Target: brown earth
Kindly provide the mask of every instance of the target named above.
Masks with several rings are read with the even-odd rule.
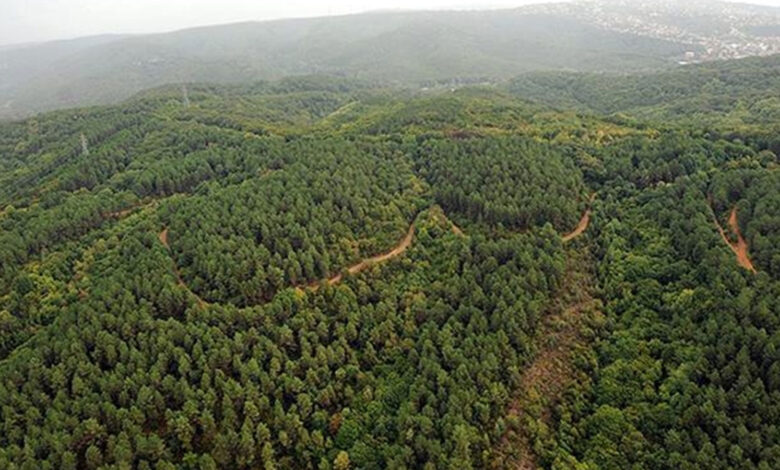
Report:
[[[596,193],[593,193],[590,198],[588,207],[581,218],[575,229],[569,233],[562,236],[562,241],[565,243],[570,241],[574,239],[583,233],[587,228],[589,224],[591,212],[591,205],[594,200],[596,196]]]
[[[722,238],[735,254],[739,265],[744,268],[754,273],[757,272],[749,257],[749,249],[747,243],[742,235],[738,225],[737,212],[736,205],[731,212],[728,220],[728,224],[731,231],[737,238],[736,242],[731,241],[723,228],[718,221],[714,213],[713,215],[716,226]]]
[[[587,271],[587,261],[582,259],[583,255],[572,253],[567,261],[567,273],[560,296],[549,314],[542,320],[540,328],[535,334],[534,349],[538,352],[522,373],[520,387],[508,409],[507,422],[511,423],[499,442],[492,468],[526,470],[537,469],[538,465],[533,446],[533,436],[530,430],[535,422],[549,423],[552,407],[559,401],[566,388],[577,379],[577,371],[573,364],[574,355],[588,344],[582,330],[587,323],[601,317],[597,309],[597,302],[590,296],[591,276]]]
[[[461,237],[465,236],[465,234],[461,228],[459,227],[453,222],[454,223],[451,223],[452,230],[454,234]]]
[[[170,250],[170,248],[168,242],[168,227],[165,227],[160,233],[158,237],[160,241],[165,247],[166,249]]]

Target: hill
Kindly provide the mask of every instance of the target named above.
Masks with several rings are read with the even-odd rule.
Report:
[[[709,131],[674,123],[555,109],[519,98],[498,86],[422,92],[375,87],[365,81],[309,76],[248,84],[165,86],[144,92],[118,105],[56,111],[0,126],[0,468],[371,468],[500,468],[532,464],[552,468],[779,468],[780,444],[775,425],[780,412],[780,261],[777,134],[759,122]],[[759,61],[722,65],[728,76],[754,77],[743,84],[724,79],[735,96],[780,92]],[[673,100],[701,100],[700,83],[712,80],[709,67],[685,69],[684,88]],[[624,95],[618,102],[658,106],[662,99]],[[628,80],[664,86],[666,75]]]
[[[473,81],[502,79],[533,70],[637,70],[675,65],[689,47],[673,42],[606,30],[567,14],[520,10],[463,12],[388,12],[335,17],[236,24],[192,29],[163,34],[109,38],[92,38],[0,50],[0,62],[3,72],[0,82],[0,118],[17,117],[48,109],[116,102],[146,88],[177,82],[242,82],[310,74],[330,74],[389,83],[417,84],[454,79]]]
[[[646,74],[625,74],[544,72],[524,74],[510,81],[508,88],[512,93],[530,100],[563,109],[576,109],[602,114],[620,113],[647,120],[668,121],[696,126],[701,128],[751,126],[772,127],[780,121],[780,103],[776,93],[780,86],[780,54],[764,58],[755,58],[691,65],[669,71]]]

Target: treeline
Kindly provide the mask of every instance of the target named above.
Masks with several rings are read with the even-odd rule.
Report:
[[[526,74],[516,78],[508,86],[510,91],[519,96],[562,108],[583,109],[601,114],[624,113],[637,117],[648,118],[661,122],[671,120],[685,126],[736,127],[747,124],[759,127],[773,127],[780,117],[780,102],[776,97],[780,84],[780,59],[776,56],[730,61],[721,61],[688,66],[665,72],[627,75],[548,72]]]

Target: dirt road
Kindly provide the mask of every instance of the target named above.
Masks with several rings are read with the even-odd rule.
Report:
[[[596,193],[593,193],[590,198],[588,207],[574,230],[567,234],[562,236],[562,241],[565,243],[570,241],[582,234],[587,228],[589,224],[591,212],[591,206],[596,196]]]
[[[735,254],[739,265],[744,268],[754,273],[757,272],[749,257],[749,249],[747,243],[742,235],[738,225],[737,212],[736,205],[731,212],[728,221],[729,228],[737,237],[737,242],[732,242],[727,235],[725,231],[718,221],[714,213],[713,215],[716,226],[722,238]]]
[[[375,264],[381,263],[398,256],[404,253],[411,244],[414,236],[414,222],[411,223],[405,236],[398,245],[389,251],[382,254],[367,258],[351,266],[346,270],[351,274],[355,274],[360,272]],[[332,285],[341,281],[343,276],[339,273],[327,279],[327,284]],[[315,290],[319,287],[321,281],[315,281],[308,284],[308,287]]]

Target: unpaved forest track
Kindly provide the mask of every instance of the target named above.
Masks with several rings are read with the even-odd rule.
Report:
[[[454,234],[461,237],[465,236],[465,234],[461,228],[457,226],[453,221],[451,224],[452,230]]]
[[[351,266],[346,270],[351,274],[356,274],[376,264],[384,262],[401,255],[407,250],[413,241],[415,230],[415,218],[410,225],[404,238],[391,250],[382,254],[367,258]],[[440,208],[437,210],[430,209],[435,219],[439,217],[443,218],[445,222],[450,225],[454,234],[461,237],[465,236],[464,232],[453,222],[446,217]],[[327,284],[332,285],[341,281],[343,276],[339,273],[327,279]],[[318,288],[322,281],[313,281],[306,286],[314,291]]]
[[[404,238],[394,248],[387,252],[363,260],[347,268],[348,273],[353,274],[359,273],[371,266],[388,260],[403,254],[411,244],[414,236],[415,226],[413,221],[410,225]],[[343,277],[342,272],[332,276],[325,281],[330,285],[336,284],[341,281]],[[307,284],[307,287],[313,290],[317,290],[322,281],[318,280]]]
[[[379,264],[399,256],[403,254],[410,246],[414,238],[416,217],[410,224],[404,237],[397,245],[388,251],[362,260],[354,265],[349,266],[346,270],[349,274],[357,274],[374,265]],[[306,288],[316,291],[323,282],[332,285],[339,283],[343,278],[343,273],[340,272],[324,280],[320,279],[304,284],[293,286],[297,289]],[[182,278],[178,269],[174,261],[174,270],[179,285],[183,287],[194,296],[198,299],[200,306],[208,305],[208,303],[191,290]],[[164,227],[162,231],[158,234],[158,238],[161,243],[169,252],[171,251],[168,239],[169,227]],[[462,230],[442,214],[446,222],[451,225],[452,232],[459,236],[465,236]]]
[[[574,230],[569,233],[562,236],[562,241],[566,243],[574,239],[583,233],[588,227],[590,220],[591,210],[591,206],[596,197],[596,193],[592,193],[589,200],[589,204],[587,208]]]
[[[147,202],[140,202],[136,203],[125,209],[111,212],[104,214],[104,218],[111,218],[122,219],[139,209],[145,209],[154,205],[158,203],[161,199],[154,199],[150,200],[147,200]]]
[[[158,237],[160,241],[165,247],[166,249],[170,250],[170,247],[168,243],[168,227],[166,227],[159,233]]]
[[[538,468],[533,448],[533,438],[527,424],[539,418],[545,423],[550,419],[552,407],[559,401],[566,388],[576,379],[577,371],[572,362],[577,351],[587,346],[587,339],[582,333],[589,320],[600,317],[597,303],[590,294],[592,279],[583,256],[577,253],[571,253],[567,262],[567,273],[559,299],[551,312],[542,320],[541,325],[535,335],[534,343],[537,353],[522,373],[521,384],[507,412],[507,422],[517,422],[517,428],[509,427],[500,441],[492,464],[492,468],[526,470]],[[534,410],[541,410],[541,416],[534,416]]]
[[[356,274],[372,266],[396,257],[404,253],[409,247],[413,241],[415,230],[414,220],[410,225],[404,238],[393,248],[389,251],[363,260],[347,268],[347,272],[351,274]],[[202,307],[209,304],[191,290],[182,278],[174,259],[174,270],[179,285],[183,287],[194,296],[195,296]],[[164,229],[158,234],[158,238],[161,243],[169,252],[171,251],[168,240],[168,227],[164,227]],[[339,273],[332,276],[325,281],[330,285],[336,284],[341,281],[343,277],[343,273]],[[316,291],[323,281],[317,280],[304,285],[310,289]],[[299,285],[294,287],[299,288],[304,287]]]
[[[430,208],[431,217],[438,222],[445,225],[449,225],[451,229],[454,234],[460,237],[465,237],[466,235],[462,229],[458,226],[449,218],[441,207],[437,205],[435,205]]]
[[[729,228],[737,236],[737,241],[733,242],[729,239],[725,231],[718,221],[714,211],[712,212],[715,224],[723,240],[735,254],[739,265],[744,268],[754,273],[757,272],[749,257],[749,248],[739,229],[737,214],[737,206],[734,206],[730,214],[728,221]]]

